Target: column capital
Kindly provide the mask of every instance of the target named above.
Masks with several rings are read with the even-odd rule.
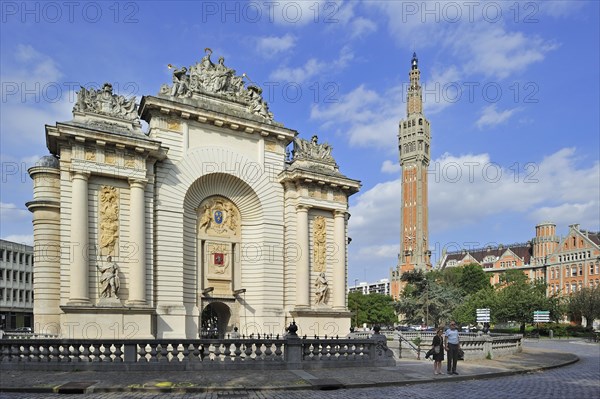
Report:
[[[148,179],[130,178],[128,180],[130,187],[136,187],[141,188],[143,189],[146,185],[148,181],[146,180]]]
[[[332,211],[334,218],[341,218],[343,217],[345,219],[347,217],[348,213],[346,210],[342,210],[336,209]]]
[[[87,181],[89,178],[91,174],[91,172],[87,171],[73,171],[72,174],[72,179],[74,180],[76,179],[83,180]]]
[[[297,212],[308,212],[308,210],[312,208],[310,205],[301,204],[297,204],[296,207]]]

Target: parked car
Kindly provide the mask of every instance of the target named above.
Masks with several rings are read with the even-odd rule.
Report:
[[[19,327],[14,330],[15,332],[26,333],[31,333],[33,332],[31,327]]]

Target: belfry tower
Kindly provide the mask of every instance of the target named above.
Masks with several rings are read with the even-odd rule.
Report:
[[[407,93],[407,118],[400,120],[398,138],[400,163],[402,171],[400,212],[401,213],[400,250],[397,269],[392,272],[392,296],[396,298],[400,291],[400,276],[405,272],[417,269],[427,271],[431,269],[430,257],[431,253],[428,246],[428,188],[427,175],[430,158],[430,124],[423,114],[422,89],[420,83],[420,74],[416,53],[413,53],[409,75],[410,83]]]

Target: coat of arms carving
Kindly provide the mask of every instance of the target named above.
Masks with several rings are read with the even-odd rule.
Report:
[[[198,227],[200,235],[225,236],[240,236],[240,215],[235,205],[227,199],[222,197],[211,197],[203,202],[199,209],[199,222]]]

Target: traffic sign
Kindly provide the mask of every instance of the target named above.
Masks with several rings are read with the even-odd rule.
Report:
[[[545,322],[549,322],[550,320],[550,311],[534,311],[533,313],[534,323]]]
[[[476,321],[479,323],[488,322],[492,321],[490,319],[490,309],[488,308],[484,308],[482,309],[476,309]]]

